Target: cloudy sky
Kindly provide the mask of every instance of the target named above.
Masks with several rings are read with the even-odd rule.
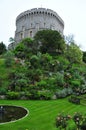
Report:
[[[74,38],[77,44],[80,45],[81,49],[85,51],[86,51],[86,34],[85,36],[86,28],[86,0],[0,0],[0,42],[3,41],[7,46],[9,43],[9,39],[10,37],[14,37],[16,28],[15,23],[16,17],[22,12],[28,10],[32,8],[41,8],[39,7],[47,8],[51,9],[57,12],[62,19],[64,20],[65,26],[64,31],[64,35],[68,35],[73,34],[74,36]]]

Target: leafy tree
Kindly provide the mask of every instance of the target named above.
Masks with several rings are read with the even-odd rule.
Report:
[[[83,53],[83,60],[86,64],[86,51],[84,52]]]
[[[22,40],[16,47],[14,51],[15,55],[19,58],[23,59],[28,58],[33,54],[31,53],[35,53],[34,49],[33,40],[29,38],[26,38]]]
[[[82,62],[83,54],[79,47],[79,46],[74,43],[71,43],[68,47],[65,52],[65,55],[71,63],[81,63]]]
[[[10,36],[9,41],[10,43],[14,43],[15,41],[15,39],[11,37]]]
[[[8,47],[9,50],[14,50],[15,48],[16,43],[17,44],[14,38],[12,37],[9,38],[10,45]]]
[[[37,43],[38,43],[38,47],[41,52],[43,53],[47,53],[54,54],[63,53],[65,48],[65,44],[64,40],[60,34],[59,32],[52,30],[41,30],[43,31],[38,31],[34,38]]]
[[[24,47],[23,43],[19,43],[16,47],[14,51],[16,57],[23,59],[25,58]]]
[[[0,55],[6,52],[6,47],[4,43],[2,41],[0,44]]]
[[[30,59],[31,66],[32,65],[34,68],[38,68],[39,66],[39,59],[36,55],[32,55]]]
[[[70,44],[75,42],[74,39],[74,35],[70,34],[70,35],[64,37],[67,44]]]

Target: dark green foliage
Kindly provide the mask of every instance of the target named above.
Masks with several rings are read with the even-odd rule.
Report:
[[[73,116],[72,116],[68,114],[64,114],[63,112],[59,114],[58,115],[56,118],[56,127],[60,129],[61,130],[63,130],[64,127],[64,130],[67,130],[65,129],[70,130],[77,130],[75,129],[80,130],[86,130],[86,119],[85,115],[83,115],[79,112],[75,112]],[[73,124],[72,126],[71,128],[71,124]],[[74,121],[75,125],[73,123]],[[71,118],[71,123],[70,121]]]
[[[51,30],[44,30],[42,31],[38,31],[34,38],[35,40],[36,41],[37,41],[39,49],[42,53],[48,53],[54,55],[59,54],[64,52],[65,48],[65,43],[62,37],[59,32]]]
[[[5,86],[6,90],[12,92],[24,92],[24,94],[23,98],[28,99],[50,99],[54,97],[57,98],[62,98],[67,96],[73,93],[77,95],[81,94],[86,93],[86,67],[85,63],[82,62],[82,53],[79,47],[74,43],[73,42],[66,46],[64,39],[59,33],[60,32],[49,30],[44,30],[37,32],[37,33],[33,40],[29,38],[27,38],[23,39],[20,43],[19,42],[13,51],[13,52],[9,51],[5,54],[4,59],[4,61],[0,69],[0,73],[4,76],[0,76],[1,77],[0,84],[2,89],[3,85],[4,79],[8,81],[7,82]],[[3,70],[2,66],[5,66],[5,74],[3,74]],[[21,95],[20,98],[22,98]],[[2,62],[3,58],[1,61]]]
[[[5,95],[7,92],[7,88],[3,87],[0,87],[0,95]]]
[[[36,55],[32,55],[30,59],[31,66],[35,67],[33,68],[38,68],[39,66],[39,59]]]
[[[64,128],[64,130],[66,130],[68,124],[68,120],[72,117],[69,115],[67,115],[63,113],[60,113],[56,118],[56,127],[60,129]]]
[[[5,53],[7,50],[5,45],[2,41],[0,44],[0,55]]]
[[[23,59],[29,58],[32,54],[33,52],[35,55],[36,51],[35,53],[34,48],[33,40],[29,38],[26,38],[22,40],[16,47],[14,51],[16,57]]]
[[[23,59],[25,58],[24,47],[25,46],[21,43],[19,43],[16,47],[14,51],[16,57]]]
[[[82,51],[80,50],[79,46],[78,46],[74,43],[69,44],[71,45],[67,45],[67,48],[65,52],[65,55],[70,62],[71,63],[82,63],[83,55]]]
[[[11,92],[7,92],[7,99],[19,99],[20,95],[19,92],[15,92],[13,91]]]
[[[75,96],[71,96],[69,99],[69,103],[70,102],[77,104],[80,104],[80,98],[79,98]]]
[[[0,75],[0,86],[2,86],[2,77]]]
[[[55,93],[58,100],[58,98],[63,98],[68,96],[72,94],[73,92],[71,88],[65,88],[61,90],[58,89],[58,91],[57,89]]]
[[[81,113],[77,112],[76,112],[73,117],[73,119],[78,129],[79,130],[83,121],[83,115]]]
[[[28,86],[29,80],[29,78],[28,80],[24,73],[20,72],[22,73],[16,71],[12,71],[9,75],[10,84],[9,85],[8,89],[12,91],[22,91]],[[23,68],[22,67],[22,69],[23,69]]]
[[[86,64],[86,52],[83,52],[83,60]]]
[[[71,85],[74,87],[72,88],[76,88],[80,86],[81,85],[80,80],[72,80],[71,83]]]
[[[85,119],[82,124],[80,128],[82,129],[80,130],[86,130],[86,119]]]
[[[43,91],[38,91],[38,92],[39,99],[43,100],[41,99],[46,100],[50,100],[52,96],[52,92],[49,90],[41,90]]]

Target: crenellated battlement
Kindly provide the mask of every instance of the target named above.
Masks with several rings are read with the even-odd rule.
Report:
[[[63,25],[64,27],[64,22],[58,14],[54,11],[50,9],[42,8],[34,8],[23,12],[17,16],[16,21],[16,22],[20,19],[24,17],[27,17],[29,15],[30,16],[31,15],[42,14],[56,17],[60,22],[61,20],[61,22]]]

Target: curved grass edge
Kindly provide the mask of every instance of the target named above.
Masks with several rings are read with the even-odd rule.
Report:
[[[4,123],[0,123],[0,125],[9,124],[7,123],[12,123],[22,120],[28,116],[29,114],[29,110],[27,108],[20,106],[7,104],[0,104],[1,105],[6,105],[10,106],[19,107],[25,109],[27,112],[27,114],[21,118],[13,121],[5,122]]]

